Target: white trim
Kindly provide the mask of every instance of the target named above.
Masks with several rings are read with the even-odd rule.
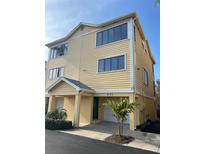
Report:
[[[110,90],[95,90],[96,92],[96,94],[100,94],[109,93],[133,93],[134,91],[130,89],[122,89],[118,90],[112,89]]]
[[[110,55],[105,57],[99,58],[97,58],[97,73],[99,74],[110,73],[117,72],[126,71],[127,69],[127,53],[121,53],[123,54]],[[111,71],[98,72],[98,64],[99,60],[101,60],[109,58],[118,57],[119,56],[124,56],[124,69],[113,70]]]
[[[135,52],[134,48],[135,49],[134,34],[134,28],[133,19],[130,19],[128,23],[129,23],[128,26],[129,31],[130,43],[130,73],[131,89],[133,89],[135,92],[136,88],[136,83],[135,68],[135,61],[134,63],[135,57]]]
[[[64,78],[60,79],[73,87],[78,91],[82,90],[81,89],[69,81]]]

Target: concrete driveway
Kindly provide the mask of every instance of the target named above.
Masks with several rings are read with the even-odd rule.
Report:
[[[138,131],[133,131],[129,129],[129,124],[124,124],[123,129],[123,134],[126,135],[134,137],[134,138],[144,142],[147,143],[154,145],[159,147],[160,145],[160,135],[158,134],[144,132]],[[111,134],[118,134],[118,127],[117,123],[109,122],[104,122],[106,121],[98,123],[97,124],[93,124],[81,127],[80,129],[92,131],[104,133]]]
[[[157,154],[154,152],[152,152],[144,150],[133,148],[122,146],[101,141],[74,135],[62,133],[61,132],[45,130],[45,153],[48,154],[111,154],[109,153],[116,154],[130,154],[134,153],[139,154]]]

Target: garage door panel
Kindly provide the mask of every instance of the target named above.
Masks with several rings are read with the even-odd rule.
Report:
[[[104,121],[115,122],[117,122],[116,118],[113,116],[113,112],[111,108],[106,106],[104,109]],[[124,123],[129,123],[129,116],[128,114],[127,119]]]

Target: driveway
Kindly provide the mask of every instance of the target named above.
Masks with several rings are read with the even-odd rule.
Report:
[[[83,137],[62,133],[61,132],[45,130],[45,153],[48,154],[133,154],[131,153],[140,154],[156,154],[158,153],[143,150],[134,148],[127,147],[119,145],[109,143],[97,140],[95,140]]]
[[[123,127],[123,134],[126,135],[134,137],[134,138],[149,144],[151,144],[158,147],[160,146],[160,135],[158,134],[144,132],[138,131],[133,131],[129,129],[129,124],[124,124]],[[117,123],[109,122],[104,122],[106,121],[95,124],[88,125],[86,126],[80,127],[80,129],[92,131],[104,133],[109,134],[118,134],[118,127]]]

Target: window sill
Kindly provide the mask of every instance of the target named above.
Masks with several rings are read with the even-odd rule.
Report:
[[[99,74],[105,74],[109,73],[122,72],[127,70],[125,69],[122,69],[118,70],[109,71],[101,72],[96,72]]]
[[[65,56],[60,56],[56,58],[50,59],[47,61],[57,60],[58,59],[62,59],[66,57],[68,55],[63,55]]]
[[[95,44],[95,48],[99,48],[103,47],[117,43],[130,40],[129,38],[121,40],[120,40],[109,43],[97,46]]]

